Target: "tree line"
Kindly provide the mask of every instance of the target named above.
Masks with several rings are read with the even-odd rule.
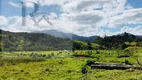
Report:
[[[0,46],[0,50],[7,51],[39,51],[56,50],[89,50],[106,49],[124,49],[128,47],[129,46],[142,46],[142,38],[138,38],[134,35],[127,33],[125,33],[120,35],[108,36],[103,37],[105,38],[99,37],[97,37],[93,42],[85,41],[87,42],[82,41],[67,39],[58,38],[47,34],[39,33],[15,33],[4,31],[1,30],[0,41],[1,39]]]

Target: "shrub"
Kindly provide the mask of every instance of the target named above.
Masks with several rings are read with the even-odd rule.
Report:
[[[54,53],[52,53],[51,56],[54,56]]]
[[[21,72],[24,72],[24,70],[21,70]]]
[[[48,54],[47,58],[51,58],[51,56],[52,55]]]
[[[86,74],[88,71],[89,67],[86,65],[84,65],[81,70],[82,74]]]
[[[63,64],[63,60],[61,60],[57,63],[62,64]]]
[[[131,65],[131,63],[127,60],[125,60],[125,64]]]
[[[84,67],[83,65],[81,72],[83,73],[81,74],[86,74],[88,72],[85,65]]]
[[[43,54],[42,57],[46,57],[46,54]]]
[[[4,80],[1,78],[0,76],[0,80]]]
[[[1,62],[0,60],[0,66],[4,66],[4,62]]]
[[[90,66],[95,63],[95,60],[87,60],[86,65]]]
[[[133,51],[131,49],[127,48],[124,50],[124,53],[130,56],[132,56],[133,55]]]
[[[134,54],[133,50],[132,50],[128,48],[125,49],[125,50],[118,54],[120,55],[118,56],[119,58],[124,57],[128,57],[133,56],[133,52]]]
[[[71,70],[67,70],[67,73],[71,73],[72,71]]]
[[[51,70],[48,68],[46,68],[45,71],[48,72]]]

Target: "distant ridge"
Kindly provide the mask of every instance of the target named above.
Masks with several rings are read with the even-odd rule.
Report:
[[[138,35],[137,34],[137,38],[142,38],[142,36]]]
[[[68,38],[74,40],[78,40],[82,41],[93,42],[96,38],[98,36],[83,37],[85,36],[79,36],[75,34],[70,33],[66,33],[55,30],[44,30],[42,31],[38,31],[38,33],[43,33],[51,35],[56,37],[63,38]]]
[[[142,35],[135,35],[130,33],[124,32],[125,33],[117,34],[123,36],[127,34],[128,35],[132,35],[137,37],[138,38],[142,38]]]
[[[12,32],[0,30],[1,34],[0,36],[2,44],[2,47],[1,45],[0,50],[9,51],[39,51],[56,50],[63,50],[82,49],[90,49],[92,48],[87,46],[91,45],[89,44],[93,45],[92,47],[97,46],[92,43],[99,44],[101,49],[107,48],[105,49],[125,49],[127,45],[125,45],[125,42],[131,42],[136,41],[139,45],[140,47],[142,39],[140,35],[138,36],[136,36],[132,34],[126,33],[127,32],[120,34],[111,36],[107,36],[103,37],[104,38],[98,36],[88,37],[78,36],[73,34],[68,37],[69,36],[65,37],[64,36],[68,34],[64,33],[64,35],[63,38],[53,36],[49,34],[45,33],[41,32],[43,33],[35,32],[31,33],[23,32]],[[72,38],[77,40],[72,40],[67,38]],[[64,32],[58,32],[58,36],[59,34]],[[83,40],[85,41],[90,40],[87,42],[83,42]],[[91,41],[93,42],[88,42]],[[53,32],[52,30],[51,32]],[[71,37],[72,36],[74,37]],[[82,47],[83,46],[85,47]]]

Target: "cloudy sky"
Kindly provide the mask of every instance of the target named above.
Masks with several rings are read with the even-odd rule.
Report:
[[[86,36],[101,35],[99,36],[108,35],[113,35],[125,32],[131,33],[137,35],[142,35],[142,0],[0,0],[0,29],[1,29],[14,32],[30,32],[34,31],[51,30],[53,29],[65,32],[77,34],[82,36]],[[36,19],[36,24],[38,21],[38,25],[35,25],[33,18],[30,14],[35,11],[35,5],[33,4],[38,4],[39,8],[37,12],[42,13],[48,13],[48,15],[46,14],[39,14],[35,16],[34,16],[35,21]],[[22,3],[20,2],[24,2],[26,10],[27,10],[25,18],[26,26],[22,25],[22,18],[23,20],[22,13]],[[44,15],[44,19],[40,20]]]

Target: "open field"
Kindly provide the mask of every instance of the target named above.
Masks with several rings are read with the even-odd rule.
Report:
[[[124,55],[123,51],[117,50],[110,50],[90,51],[83,51],[79,50],[74,52],[74,53],[70,51],[49,51],[29,52],[2,52],[0,58],[0,80],[142,80],[142,70],[132,70],[134,69],[127,70],[115,70],[95,69],[91,69],[90,66],[85,66],[85,69],[84,66],[90,61],[107,63],[122,64],[128,64],[140,66],[142,62],[142,53],[141,49],[139,50],[138,50],[132,55]],[[85,73],[82,71],[85,70]]]

